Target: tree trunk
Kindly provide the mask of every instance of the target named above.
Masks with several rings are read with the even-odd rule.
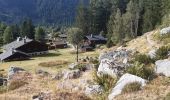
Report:
[[[77,56],[77,63],[78,61],[78,44],[77,47],[77,54],[76,52]]]

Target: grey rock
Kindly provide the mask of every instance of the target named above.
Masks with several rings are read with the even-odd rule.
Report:
[[[7,84],[7,79],[0,77],[0,86],[3,86]]]
[[[63,72],[59,72],[51,78],[54,80],[59,80],[63,78],[64,74]]]
[[[76,69],[78,70],[70,70],[66,71],[63,78],[66,79],[75,79],[80,77],[80,72],[81,74],[80,70]]]
[[[79,64],[77,63],[73,63],[68,66],[70,70],[71,69],[75,69],[75,67]]]
[[[166,59],[164,60],[159,60],[155,62],[155,70],[157,74],[162,74],[168,77],[170,77],[170,60]]]
[[[14,66],[10,67],[9,71],[8,72],[8,78],[10,79],[15,73],[20,72],[25,72],[25,70],[21,68],[17,67],[12,67]]]
[[[102,86],[98,85],[91,85],[87,86],[85,90],[85,94],[88,95],[100,94],[104,91],[103,90]]]
[[[154,50],[149,51],[148,56],[149,54],[149,57],[153,59],[154,58],[156,57],[156,51],[158,51],[154,49]]]
[[[36,71],[36,75],[37,74],[41,76],[49,76],[51,74],[46,71],[40,69]]]
[[[111,93],[109,94],[108,99],[110,100],[114,100],[115,96],[119,95],[119,93],[120,95],[123,89],[127,84],[135,82],[139,82],[141,85],[141,87],[145,86],[147,82],[146,80],[134,75],[126,73],[126,74],[123,75],[116,84],[114,88],[113,88]]]
[[[163,35],[170,34],[170,27],[167,27],[160,30],[160,35]]]

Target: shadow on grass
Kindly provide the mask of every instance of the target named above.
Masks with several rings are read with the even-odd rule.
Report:
[[[33,58],[38,57],[51,57],[60,56],[62,54],[58,53],[48,53],[48,54],[36,56]]]

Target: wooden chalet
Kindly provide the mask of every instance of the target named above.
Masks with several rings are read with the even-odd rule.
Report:
[[[66,41],[59,39],[53,39],[55,40],[50,39],[47,44],[49,49],[51,50],[56,49],[60,49],[67,48],[67,44]]]
[[[41,43],[41,42],[26,38],[22,38],[20,37],[18,38],[17,39],[17,40],[12,42],[8,44],[3,46],[2,49],[3,49],[3,53],[1,54],[0,55],[0,60],[2,61],[17,60],[26,59],[32,57],[30,56],[35,56],[45,54],[49,53],[48,52],[48,47],[45,43]]]
[[[95,47],[95,45],[100,44],[106,44],[107,42],[107,38],[104,37],[100,35],[94,35],[92,34],[84,37],[84,41],[89,43],[89,46]]]

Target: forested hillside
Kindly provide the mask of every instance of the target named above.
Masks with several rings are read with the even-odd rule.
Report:
[[[78,5],[80,0],[0,0],[0,21],[2,21],[8,23],[18,23],[22,21],[23,19],[28,18],[32,19],[34,23],[38,24],[55,25],[71,25],[74,21],[74,17],[75,19],[77,5]],[[84,4],[88,4],[88,0],[84,0]]]

